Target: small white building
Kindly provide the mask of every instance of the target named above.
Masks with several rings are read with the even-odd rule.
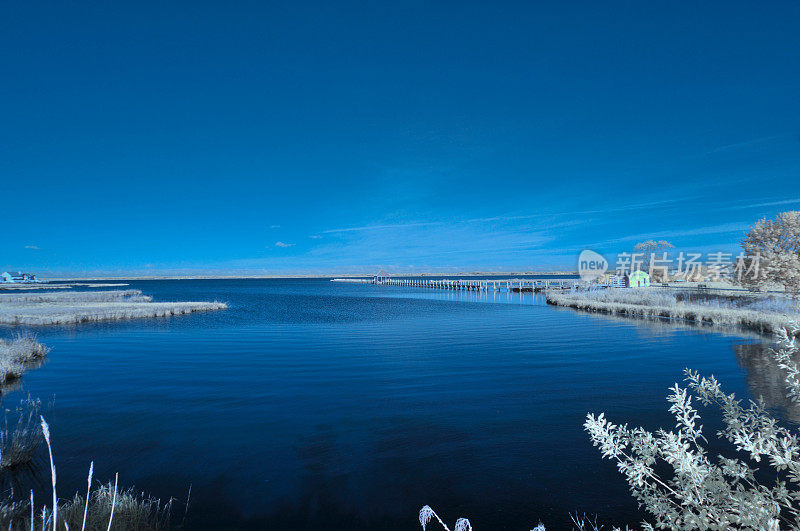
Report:
[[[650,287],[650,275],[641,270],[637,270],[630,274],[628,278],[628,283],[629,287]]]
[[[17,282],[36,282],[36,276],[27,273],[19,272],[3,272],[0,276],[0,281],[12,283]]]
[[[615,288],[622,288],[627,287],[627,283],[624,275],[614,274],[607,277],[607,282],[610,287]]]

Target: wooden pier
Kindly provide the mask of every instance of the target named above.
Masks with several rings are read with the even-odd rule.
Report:
[[[579,279],[446,279],[431,279],[397,278],[380,277],[371,279],[331,279],[336,282],[351,282],[390,286],[413,287],[448,290],[486,292],[492,291],[509,292],[539,292],[549,289],[570,289],[577,286],[582,286],[587,283]]]

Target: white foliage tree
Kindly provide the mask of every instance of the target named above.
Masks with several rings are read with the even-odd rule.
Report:
[[[666,271],[659,268],[654,267],[654,261],[662,259],[665,252],[675,247],[669,241],[663,240],[651,240],[653,239],[638,243],[633,247],[636,253],[641,254],[642,262],[642,271],[648,272],[651,276],[655,276],[666,280]]]
[[[781,213],[774,219],[763,218],[750,228],[742,244],[746,255],[751,257],[760,256],[759,277],[760,284],[773,283],[783,286],[786,292],[796,297],[800,289],[800,212],[795,211]]]

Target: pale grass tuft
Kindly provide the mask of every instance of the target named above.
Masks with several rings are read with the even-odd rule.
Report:
[[[419,521],[422,527],[423,531],[426,531],[427,525],[431,520],[435,514],[431,507],[426,505],[420,510],[419,517]]]
[[[118,485],[118,472],[115,476],[113,495],[110,515],[109,518],[107,531],[110,531],[113,519],[115,506],[116,506],[117,493]]]
[[[50,438],[50,432],[48,423],[45,420],[43,416],[40,416],[42,429],[47,446],[50,460],[52,489],[53,493],[53,508],[52,512],[53,526],[53,530],[56,531],[57,525],[57,516],[58,500],[56,492],[56,469],[54,463],[51,443]]]
[[[450,529],[441,519],[430,506],[426,505],[420,510],[419,517],[419,521],[422,527],[423,531],[425,531],[428,524],[434,518],[436,519],[445,531],[450,531]],[[464,518],[459,518],[456,522],[454,529],[454,531],[471,531],[472,529],[470,522]]]
[[[90,466],[87,483],[87,488],[86,501],[82,523],[82,531],[85,531],[86,523],[87,516],[89,507],[89,501],[91,490],[91,485],[92,483],[94,463],[91,461]]]

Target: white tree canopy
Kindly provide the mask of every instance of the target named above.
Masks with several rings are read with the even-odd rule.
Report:
[[[761,283],[773,283],[783,286],[786,292],[796,296],[800,290],[800,212],[796,211],[780,213],[776,218],[772,219],[763,218],[751,227],[742,245],[746,255],[750,257],[759,257],[760,263],[760,275]]]

